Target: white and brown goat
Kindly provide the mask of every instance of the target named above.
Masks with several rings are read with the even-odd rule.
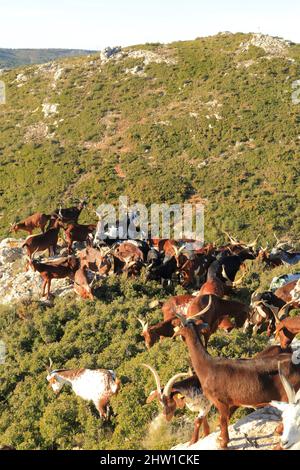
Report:
[[[93,402],[100,415],[101,418],[107,419],[109,415],[109,401],[112,396],[118,393],[121,383],[112,370],[98,369],[93,370],[84,368],[78,369],[65,369],[51,370],[52,366],[52,360],[49,365],[47,379],[54,392],[58,394],[64,385],[69,385],[75,394],[85,400]]]

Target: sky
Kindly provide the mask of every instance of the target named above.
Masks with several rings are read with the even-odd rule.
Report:
[[[153,42],[160,42],[164,43],[216,34],[221,31],[242,32],[258,32],[282,37],[300,43],[300,0],[124,0],[0,0],[0,48],[74,48],[100,50],[107,46],[123,46]]]

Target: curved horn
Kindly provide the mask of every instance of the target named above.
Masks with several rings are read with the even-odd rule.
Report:
[[[252,248],[256,247],[258,241],[261,236],[261,234],[259,234],[257,238],[256,237],[255,241],[250,244],[247,245],[248,248]]]
[[[142,326],[143,330],[143,332],[146,332],[148,329],[149,324],[143,320],[139,318],[137,318],[137,319]]]
[[[280,322],[283,318],[285,318],[287,314],[286,310],[288,306],[292,305],[295,301],[296,300],[293,300],[289,302],[284,305],[279,311],[277,315]]]
[[[223,232],[229,239],[231,243],[231,244],[235,245],[239,245],[240,244],[237,239],[231,236],[228,232],[224,231]]]
[[[167,397],[168,398],[170,397],[173,386],[175,383],[177,381],[182,378],[185,378],[190,376],[189,373],[179,373],[175,375],[169,380],[164,388],[163,392],[163,396]]]
[[[244,274],[236,281],[232,282],[232,286],[235,287],[241,284],[243,279],[244,279],[247,274],[247,270],[245,270]]]
[[[207,306],[199,312],[191,317],[188,318],[192,319],[191,318],[195,319],[202,316],[203,315],[211,308],[212,302],[212,295],[209,295],[209,302]]]
[[[149,369],[152,373],[155,379],[157,390],[158,396],[161,402],[162,399],[161,386],[160,378],[157,371],[151,366],[143,363],[142,366]]]
[[[295,398],[296,396],[294,388],[292,387],[282,372],[281,368],[281,364],[279,361],[278,363],[279,376],[280,378],[282,383],[288,398],[288,402],[291,404],[295,403]]]
[[[49,364],[50,365],[46,366],[46,370],[50,371],[48,372],[52,371],[53,362],[51,358],[49,358]]]
[[[187,319],[186,316],[180,313],[176,312],[175,315],[181,322],[184,327],[187,323]]]
[[[267,314],[264,311],[260,305],[264,303],[261,302],[256,302],[258,303],[255,303],[253,307],[256,309],[261,317],[266,319],[267,318]]]

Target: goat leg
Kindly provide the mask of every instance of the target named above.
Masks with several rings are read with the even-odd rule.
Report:
[[[229,407],[221,403],[216,404],[216,405],[220,415],[220,424],[221,432],[219,438],[220,444],[221,449],[226,449],[229,441],[228,424],[230,412]]]
[[[203,422],[204,418],[197,417],[194,422],[194,429],[192,437],[189,443],[189,447],[190,446],[196,443],[199,439],[199,434],[200,428]]]

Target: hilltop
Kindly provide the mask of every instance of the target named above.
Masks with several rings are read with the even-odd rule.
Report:
[[[0,78],[6,83],[7,104],[0,108],[1,141],[0,145],[1,171],[0,187],[1,203],[0,235],[6,236],[9,223],[37,210],[51,211],[61,199],[68,203],[74,196],[87,195],[90,199],[90,213],[85,213],[85,220],[92,220],[92,208],[103,202],[116,202],[119,195],[127,194],[131,200],[144,203],[163,202],[202,201],[206,209],[206,240],[216,240],[224,228],[243,238],[251,238],[260,231],[266,241],[273,239],[273,233],[299,233],[299,106],[292,103],[293,84],[299,77],[300,47],[287,41],[262,35],[223,33],[215,36],[168,44],[145,44],[123,49],[111,49],[86,57],[67,58],[48,63],[5,71]]]
[[[65,57],[87,55],[96,51],[94,51],[71,49],[14,49],[0,48],[0,69],[5,68],[13,68],[31,64],[39,64],[48,62],[56,59]]]

